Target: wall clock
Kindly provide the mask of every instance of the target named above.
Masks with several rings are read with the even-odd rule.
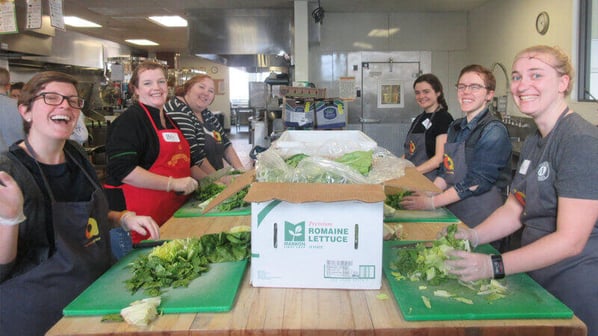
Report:
[[[212,66],[210,70],[212,74],[214,74],[218,73],[218,67],[216,66]]]
[[[546,11],[542,11],[544,12],[539,13],[536,19],[536,29],[539,34],[544,35],[548,31],[550,22],[549,19],[549,15]]]

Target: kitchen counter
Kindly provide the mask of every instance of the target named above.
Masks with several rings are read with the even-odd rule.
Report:
[[[554,335],[583,336],[587,334],[585,325],[576,317],[569,319],[476,320],[407,322],[403,318],[387,282],[384,277],[381,290],[353,290],[256,288],[249,285],[249,272],[246,272],[235,304],[231,312],[221,313],[175,314],[162,315],[147,328],[140,328],[121,322],[101,323],[101,316],[85,317],[64,317],[46,335],[50,336],[67,335],[265,335],[293,334],[300,335],[441,335]],[[161,229],[162,238],[171,239],[220,232],[236,225],[250,225],[250,217],[235,217],[172,218]],[[434,239],[437,233],[446,223],[404,223],[404,237],[408,240],[419,240]],[[377,298],[380,293],[386,294],[387,299]]]

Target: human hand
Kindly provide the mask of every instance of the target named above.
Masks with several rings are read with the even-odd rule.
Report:
[[[21,223],[26,219],[23,212],[23,205],[24,201],[21,189],[12,177],[4,171],[0,171],[0,225],[12,226]]]
[[[472,248],[478,247],[479,241],[477,230],[469,228],[460,226],[458,226],[455,235],[455,239],[468,240]],[[446,226],[438,233],[438,238],[443,237],[447,235],[447,230],[448,226]]]
[[[184,177],[182,178],[170,178],[168,186],[167,191],[172,191],[180,193],[187,195],[197,190],[198,184],[197,180],[191,177]]]
[[[494,275],[493,270],[491,256],[486,254],[466,252],[459,250],[454,250],[446,253],[451,258],[446,260],[445,264],[450,274],[457,275],[460,280],[465,281],[473,281],[483,279],[493,278]]]
[[[152,217],[148,216],[139,216],[134,212],[128,211],[120,217],[120,221],[121,227],[126,231],[134,231],[138,233],[143,236],[149,235],[151,239],[155,240],[159,239],[160,235],[159,230],[159,226]]]
[[[425,193],[415,192],[409,196],[405,196],[400,203],[402,207],[408,210],[434,210],[435,208],[433,197],[434,195],[429,194]]]

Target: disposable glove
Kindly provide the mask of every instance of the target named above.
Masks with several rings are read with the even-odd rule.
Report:
[[[492,265],[491,256],[486,254],[474,253],[457,250],[454,250],[446,253],[450,258],[445,261],[445,265],[449,273],[452,274],[457,275],[460,280],[465,281],[473,281],[483,279],[493,278],[494,274]]]
[[[426,194],[416,192],[409,196],[404,197],[400,204],[404,208],[408,210],[435,210],[434,200],[433,199],[434,195]]]
[[[198,186],[198,181],[191,177],[175,178],[169,177],[169,181],[167,191],[172,191],[186,195],[190,194],[196,190]]]

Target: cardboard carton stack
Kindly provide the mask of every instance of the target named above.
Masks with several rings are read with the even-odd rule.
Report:
[[[284,104],[285,110],[283,115],[285,126],[292,129],[309,129],[313,128],[322,129],[340,129],[346,126],[347,120],[346,106],[343,100],[336,98],[326,98],[326,89],[309,88],[305,87],[281,86],[280,93],[284,95]]]

